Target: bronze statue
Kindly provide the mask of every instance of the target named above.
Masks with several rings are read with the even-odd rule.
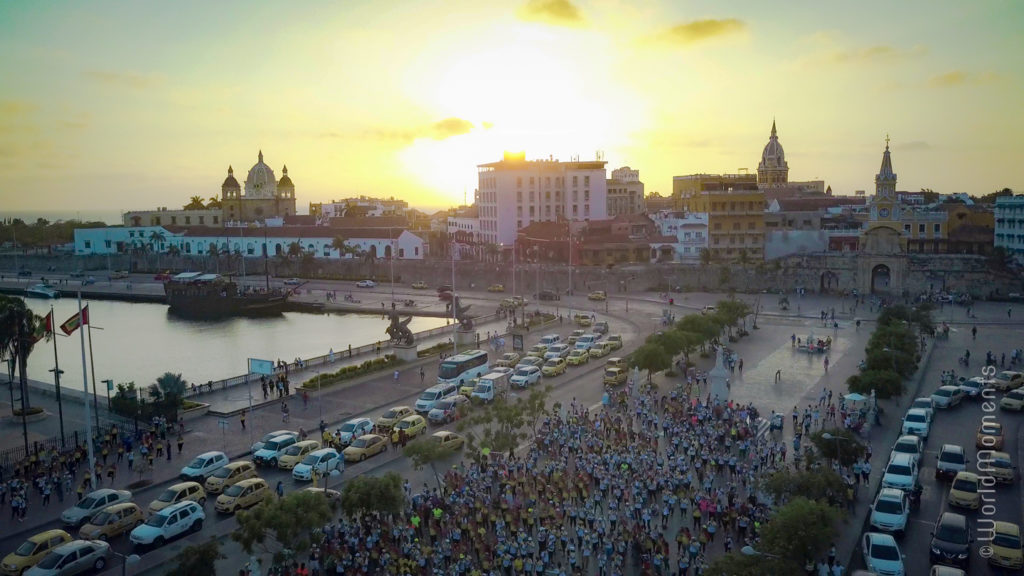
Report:
[[[472,305],[461,306],[459,296],[455,295],[452,300],[447,304],[447,309],[450,313],[454,305],[455,315],[455,320],[460,324],[460,328],[467,331],[473,329],[473,320],[467,313],[471,306]]]
[[[392,341],[401,345],[412,345],[414,342],[414,337],[408,325],[411,321],[412,317],[401,320],[397,312],[391,311],[389,314],[391,323],[386,330]]]

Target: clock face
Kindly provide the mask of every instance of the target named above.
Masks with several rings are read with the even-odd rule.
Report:
[[[878,213],[881,218],[888,218],[890,213],[889,209],[887,208],[881,208]]]

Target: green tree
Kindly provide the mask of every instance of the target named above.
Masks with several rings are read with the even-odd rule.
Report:
[[[217,560],[227,558],[220,552],[220,541],[213,537],[201,544],[187,546],[178,553],[176,567],[166,574],[169,576],[191,576],[197,574],[202,574],[210,576],[216,576],[215,564]]]
[[[835,536],[835,526],[841,513],[826,503],[801,497],[797,497],[779,509],[763,529],[758,550],[781,557],[777,560],[785,569],[777,574],[799,574],[807,561],[817,559],[825,552]]]
[[[834,459],[838,456],[842,465],[851,466],[863,456],[866,451],[856,434],[846,429],[833,428],[820,430],[811,435],[810,439],[821,455],[829,459]],[[823,438],[826,433],[831,435],[830,439]],[[843,439],[837,441],[836,436]]]
[[[344,513],[350,516],[357,516],[364,513],[380,513],[388,515],[395,515],[400,513],[404,507],[405,497],[402,488],[402,478],[395,472],[388,472],[382,476],[359,475],[351,479],[344,484],[341,497],[341,506]]]
[[[671,356],[661,346],[650,343],[646,343],[630,355],[629,360],[630,367],[634,367],[647,371],[647,376],[649,382],[652,378],[653,373],[665,370],[671,367]]]
[[[177,410],[181,407],[187,384],[180,373],[176,374],[170,372],[166,372],[156,379],[155,383],[150,385],[148,389],[148,394],[153,401],[156,409],[170,420],[177,418]]]
[[[850,392],[855,392],[867,396],[874,391],[878,399],[886,399],[901,395],[903,391],[903,378],[887,366],[883,369],[867,369],[858,374],[851,375],[847,380],[847,385]]]
[[[838,473],[829,468],[820,466],[810,470],[781,470],[769,476],[763,487],[778,500],[785,501],[798,497],[802,497],[813,500],[827,502],[838,499],[845,496],[845,483]]]
[[[301,258],[304,253],[301,243],[297,241],[293,241],[288,245],[286,254],[288,259],[297,259]]]
[[[716,310],[713,316],[717,317],[722,325],[726,327],[730,338],[732,337],[732,329],[736,327],[744,318],[753,312],[748,303],[735,299],[720,300],[716,304]]]
[[[33,350],[36,343],[44,337],[45,327],[45,320],[27,307],[24,300],[14,297],[0,295],[0,356],[9,360],[13,358],[20,377],[20,387],[23,400],[23,408],[30,408],[28,390],[27,359]]]
[[[776,559],[761,555],[748,556],[738,552],[728,553],[714,559],[704,574],[708,576],[751,576],[780,575],[784,574],[782,563]],[[803,573],[801,571],[793,574]]]
[[[206,209],[212,210],[215,209],[222,209],[222,203],[221,198],[217,196],[212,196],[214,197],[210,197],[206,204]]]
[[[435,465],[436,461],[445,459],[456,453],[449,447],[443,445],[431,436],[422,436],[410,443],[403,449],[403,455],[411,461],[415,470],[420,470],[423,466],[428,465],[435,478],[438,488],[443,490],[442,482]]]
[[[301,490],[289,493],[281,498],[272,498],[264,501],[251,510],[238,512],[236,516],[238,527],[231,535],[232,540],[239,543],[247,554],[252,554],[258,550],[275,556],[275,561],[281,561],[284,548],[296,554],[302,554],[311,548],[312,529],[321,527],[334,517],[326,494]]]
[[[185,210],[202,210],[206,208],[206,207],[201,196],[196,195],[191,197],[189,203],[182,208]]]
[[[457,429],[464,434],[468,450],[475,456],[488,454],[492,452],[513,454],[514,449],[529,435],[522,429],[527,425],[526,404],[521,398],[510,399],[506,396],[497,398],[489,404],[480,406],[459,422]]]

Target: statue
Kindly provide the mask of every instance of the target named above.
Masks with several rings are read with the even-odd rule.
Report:
[[[412,317],[401,320],[397,312],[391,311],[389,314],[391,323],[386,330],[392,341],[400,345],[411,346],[414,342],[414,337],[408,325],[411,321]]]
[[[471,305],[461,306],[459,296],[456,295],[447,305],[447,309],[451,312],[453,305],[455,311],[454,315],[456,320],[459,324],[461,330],[470,331],[473,329],[473,320],[467,313]]]

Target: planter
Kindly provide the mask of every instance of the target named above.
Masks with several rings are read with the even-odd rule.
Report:
[[[42,421],[49,417],[50,414],[40,408],[32,407],[28,412],[24,419],[26,423],[30,423]],[[5,420],[10,422],[19,423],[23,420],[20,414],[20,410],[17,410],[15,415],[5,417]]]
[[[203,417],[209,412],[210,406],[209,404],[199,403],[198,407],[183,410],[180,414],[180,418],[186,421],[194,420]]]

